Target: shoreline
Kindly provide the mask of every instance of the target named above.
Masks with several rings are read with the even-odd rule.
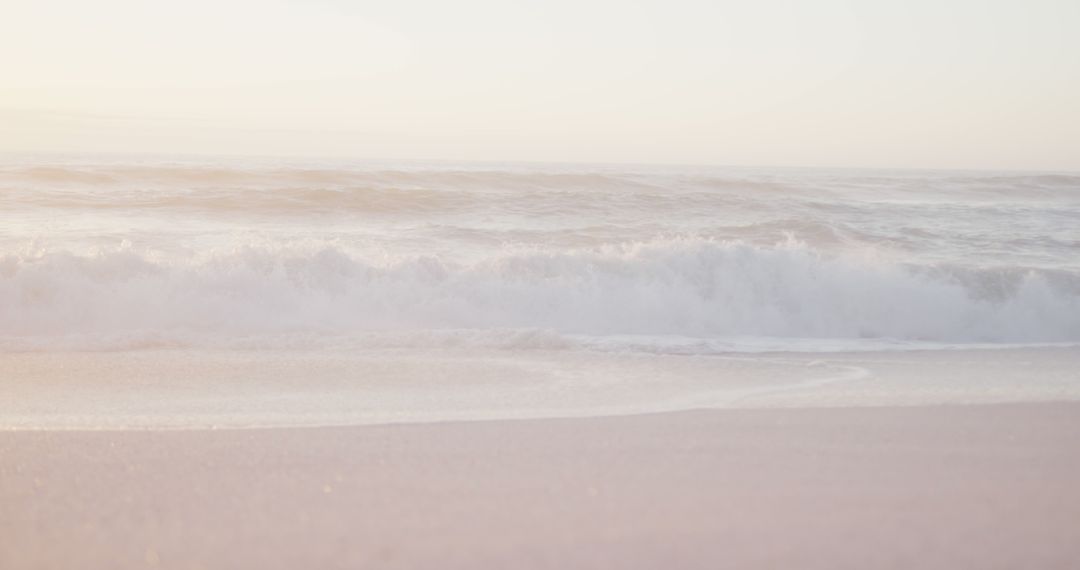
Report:
[[[469,350],[316,351],[264,352],[186,350],[121,352],[0,354],[0,431],[50,429],[210,429],[425,424],[447,422],[612,417],[706,409],[771,409],[844,408],[1080,401],[1080,349],[1036,348],[911,352],[882,352],[709,356],[563,351]]]
[[[115,425],[111,426],[17,425],[0,425],[0,434],[63,433],[156,433],[206,432],[217,433],[286,430],[322,430],[380,428],[414,428],[464,424],[486,424],[606,420],[646,418],[688,414],[743,412],[842,412],[848,410],[866,411],[904,409],[941,409],[996,408],[1016,406],[1080,406],[1080,400],[1068,399],[995,402],[945,402],[934,404],[914,404],[835,406],[776,407],[772,406],[719,408],[708,407],[589,415],[507,417],[469,417],[445,419],[385,421],[366,423],[291,423],[236,425]]]

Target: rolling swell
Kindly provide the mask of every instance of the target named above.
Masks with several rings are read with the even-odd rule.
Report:
[[[463,263],[430,255],[371,260],[337,247],[306,248],[262,246],[216,251],[185,259],[172,259],[147,251],[117,249],[82,255],[57,250],[0,257],[0,337],[70,338],[120,334],[168,335],[172,333],[256,335],[295,333],[362,334],[377,331],[488,330],[544,330],[562,334],[683,336],[705,338],[752,337],[842,339],[889,339],[950,342],[1080,342],[1080,277],[1074,273],[1016,269],[975,269],[936,265],[916,266],[873,257],[828,255],[798,242],[771,247],[710,240],[674,240],[576,250],[549,251],[503,249],[476,262]]]

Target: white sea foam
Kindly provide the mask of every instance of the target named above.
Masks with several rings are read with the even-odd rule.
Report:
[[[475,262],[463,263],[428,255],[369,261],[338,248],[248,247],[179,260],[125,248],[80,255],[57,250],[0,257],[0,335],[9,338],[99,338],[104,335],[161,340],[201,334],[224,334],[242,337],[289,334],[340,335],[386,331],[474,330],[539,330],[562,335],[719,338],[883,339],[955,343],[1080,342],[1080,279],[1071,273],[960,269],[940,266],[915,266],[865,255],[825,255],[799,242],[761,248],[737,242],[677,240],[578,250],[507,250]]]

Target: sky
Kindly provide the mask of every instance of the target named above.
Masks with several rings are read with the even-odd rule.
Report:
[[[382,159],[607,162],[780,166],[1080,170],[1080,3],[1075,0],[803,0],[519,0],[383,0],[185,0],[0,0],[0,151],[313,156]]]

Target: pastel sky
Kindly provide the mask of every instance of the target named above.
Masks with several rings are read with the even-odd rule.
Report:
[[[277,0],[0,0],[0,151],[129,152],[435,159],[677,163],[758,165],[1080,170],[1080,2],[1073,0],[751,0],[501,0],[291,1]]]

